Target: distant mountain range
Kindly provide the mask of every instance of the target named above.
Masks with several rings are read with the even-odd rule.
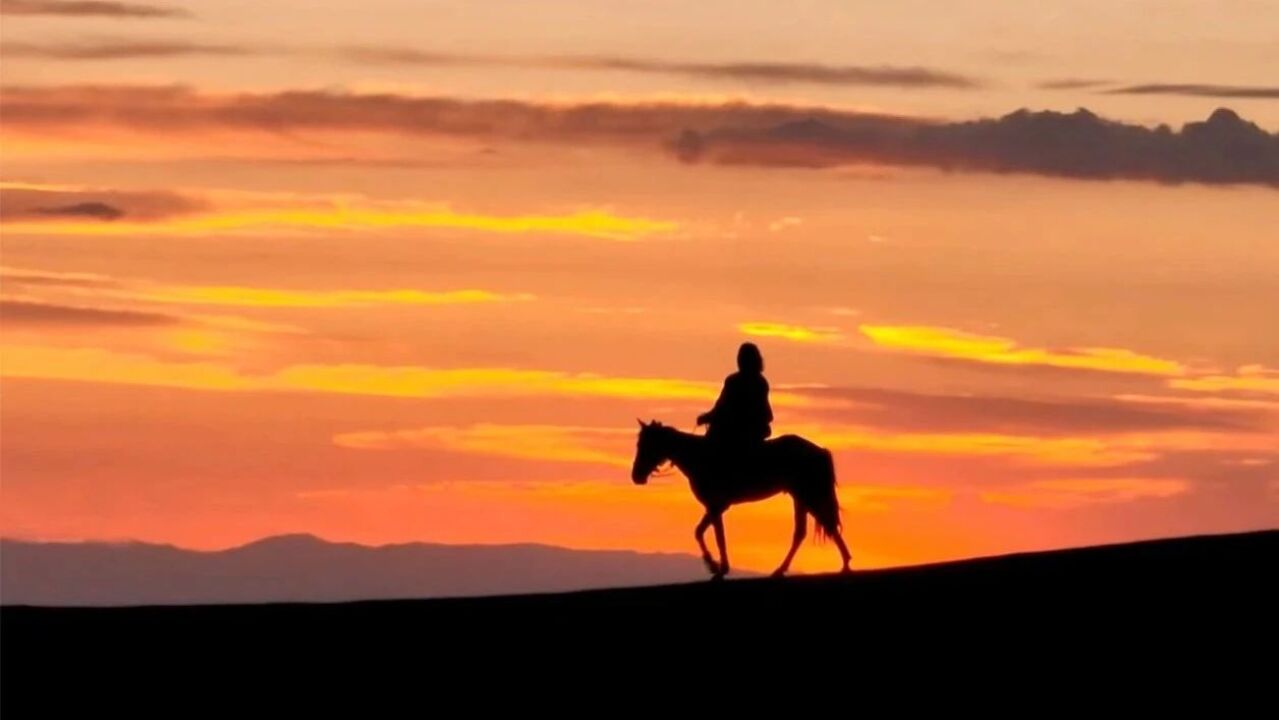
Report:
[[[707,575],[699,559],[691,555],[577,550],[538,545],[452,545],[416,543],[373,547],[347,543],[334,543],[309,535],[286,535],[267,538],[229,550],[206,552],[146,543],[48,543],[0,540],[0,605],[94,606],[342,601],[387,598],[415,598],[553,592],[593,588],[650,585],[704,579]]]

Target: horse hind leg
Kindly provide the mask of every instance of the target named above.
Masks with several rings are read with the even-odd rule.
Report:
[[[807,529],[807,510],[798,498],[793,498],[794,508],[794,528],[791,547],[781,564],[773,573],[773,577],[782,577],[789,569],[791,563],[798,549],[806,537]]]
[[[841,573],[851,573],[850,565],[851,555],[846,545],[839,527],[837,525],[830,534],[834,541],[841,555],[842,562]]]
[[[833,539],[841,555],[841,573],[851,572],[850,566],[851,556],[841,532],[840,508],[835,489],[835,481],[832,468],[828,467],[820,476],[821,480],[816,488],[810,488],[810,492],[806,494],[807,504],[814,517],[816,529],[819,540],[825,537]]]
[[[850,564],[851,554],[842,536],[841,525],[839,521],[837,506],[831,507],[823,506],[821,511],[813,510],[815,526],[819,539],[826,538],[833,540],[841,556],[841,573],[851,572]]]
[[[715,514],[713,521],[713,525],[715,532],[720,561],[718,571],[715,575],[716,579],[721,578],[729,572],[729,563],[726,546],[726,539],[722,516],[722,512]]]
[[[695,529],[695,537],[702,554],[702,559],[708,570],[713,576],[717,577],[721,575],[719,564],[715,561],[703,539],[706,531],[711,525],[713,521],[709,510],[703,517]]]
[[[813,512],[819,534],[833,540],[841,556],[841,573],[851,572],[850,566],[851,554],[842,536],[842,531],[839,506],[832,490],[821,507],[821,513]]]

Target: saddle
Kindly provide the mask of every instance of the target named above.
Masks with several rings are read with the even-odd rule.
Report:
[[[756,474],[763,468],[769,451],[773,447],[774,439],[762,439],[733,436],[708,434],[708,438],[717,463],[729,473],[740,477]]]

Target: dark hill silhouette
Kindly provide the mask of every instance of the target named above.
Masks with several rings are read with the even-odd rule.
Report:
[[[348,543],[332,543],[310,535],[282,535],[222,551],[202,552],[146,543],[36,543],[13,540],[0,540],[0,602],[6,605],[97,606],[283,602],[335,602],[377,598],[440,597],[564,591],[592,588],[659,584],[695,580],[706,576],[701,562],[690,555],[576,550],[540,545],[451,545],[416,543],[372,547]]]
[[[1242,616],[1259,602],[1279,608],[1273,575],[1279,564],[1279,529],[1247,533],[1158,540],[1066,550],[1046,551],[844,574],[750,579],[552,593],[456,598],[380,600],[340,603],[295,603],[122,607],[52,607],[6,606],[2,611],[7,657],[20,645],[40,637],[80,642],[73,634],[133,634],[148,641],[164,643],[166,627],[193,637],[226,639],[253,627],[283,637],[307,633],[316,622],[325,628],[327,641],[341,642],[349,632],[433,633],[480,628],[534,628],[607,618],[610,631],[629,626],[743,616],[791,613],[807,622],[827,622],[830,636],[858,635],[921,610],[915,621],[947,622],[967,613],[969,621],[1006,613],[1009,618],[1068,610],[1070,615],[1106,622],[1122,617],[1135,622],[1179,612],[1198,613],[1228,607]],[[334,546],[304,535],[269,539],[220,554],[294,554],[299,544],[360,558],[373,549],[357,546]],[[676,568],[704,578],[696,557],[675,555]],[[446,553],[449,547],[409,545],[375,549],[392,552],[407,549]],[[559,552],[571,557],[580,553],[528,545],[530,556]],[[604,562],[645,557],[628,553],[599,553]],[[143,545],[146,552],[184,554],[171,548]],[[1035,623],[1062,622],[1070,617],[1041,615]],[[5,573],[13,572],[6,544]],[[246,636],[241,639],[250,644],[264,638]]]
[[[61,717],[69,707],[88,705],[87,717],[150,710],[169,718],[177,708],[221,702],[241,716],[259,708],[320,706],[328,717],[335,697],[364,705],[382,699],[421,713],[445,707],[563,710],[572,706],[630,708],[645,698],[683,704],[693,693],[720,690],[755,703],[797,698],[795,687],[777,687],[778,677],[799,676],[834,691],[829,698],[866,703],[1005,699],[1023,710],[1061,701],[1126,691],[1144,706],[1181,701],[1183,687],[1203,688],[1212,673],[1226,675],[1212,704],[1216,709],[1243,689],[1271,687],[1269,655],[1274,646],[1275,570],[1279,565],[1279,530],[1027,554],[841,575],[739,580],[536,595],[343,603],[89,608],[0,608],[1,680],[4,717]],[[297,537],[268,540],[239,552],[277,551],[315,542]]]

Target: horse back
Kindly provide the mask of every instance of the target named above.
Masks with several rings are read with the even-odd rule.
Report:
[[[788,434],[765,440],[765,446],[775,453],[790,454],[795,453],[799,454],[818,453],[827,452],[824,448],[801,436],[793,434]]]
[[[801,435],[780,435],[763,441],[765,445],[773,446],[773,448],[812,448],[821,449],[821,446]]]

